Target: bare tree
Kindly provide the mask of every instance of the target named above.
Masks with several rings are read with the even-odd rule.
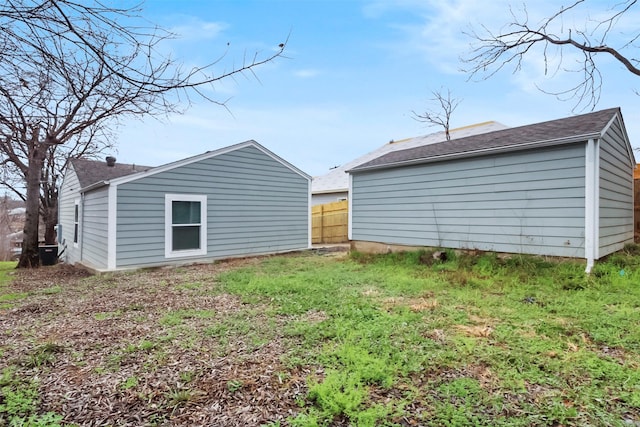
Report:
[[[471,65],[467,71],[474,75],[482,74],[486,78],[490,77],[506,66],[512,66],[516,72],[521,70],[526,56],[533,55],[534,46],[540,46],[546,74],[562,71],[574,72],[580,76],[575,84],[566,89],[555,91],[540,90],[563,99],[577,99],[576,107],[583,105],[594,109],[600,99],[603,79],[597,60],[601,56],[607,56],[614,59],[633,75],[640,76],[640,61],[637,57],[637,43],[640,36],[640,31],[636,30],[630,33],[615,31],[617,25],[636,6],[637,0],[625,0],[614,2],[610,8],[602,12],[597,20],[589,19],[585,13],[585,28],[566,28],[564,22],[573,14],[582,13],[579,9],[586,1],[576,0],[567,7],[563,7],[539,24],[530,24],[526,6],[522,12],[522,17],[517,16],[514,10],[510,9],[512,21],[496,33],[483,26],[481,33],[474,30],[467,34],[476,41],[470,55],[462,60]],[[579,54],[579,59],[575,62],[573,57],[566,55],[566,51]]]
[[[442,89],[438,91],[433,91],[431,95],[435,96],[429,100],[437,104],[438,109],[428,110],[420,114],[412,111],[414,119],[428,124],[428,126],[442,126],[445,132],[446,140],[450,141],[450,135],[449,131],[450,127],[450,120],[453,113],[462,100],[460,99],[453,98],[449,89],[448,88],[445,96]]]
[[[40,206],[40,224],[44,226],[43,238],[45,245],[51,245],[56,243],[56,234],[55,227],[58,223],[58,186],[70,160],[76,158],[95,158],[114,146],[114,138],[108,135],[98,138],[91,135],[84,139],[76,139],[65,145],[55,145],[50,147],[46,155],[41,177]]]
[[[56,243],[56,236],[55,227],[58,222],[58,186],[70,160],[74,158],[96,158],[107,150],[113,148],[114,138],[106,136],[102,138],[75,139],[67,144],[50,146],[45,156],[40,182],[41,189],[40,194],[40,218],[39,225],[44,227],[44,232],[40,234],[44,240],[44,244],[51,245]],[[9,190],[22,201],[26,201],[26,192],[24,187],[26,170],[24,161],[16,161],[14,157],[4,156],[5,150],[0,146],[0,157],[3,161],[0,177],[0,185]]]
[[[61,159],[73,153],[79,153],[86,148],[108,143],[107,133],[125,117],[160,116],[183,111],[195,97],[224,106],[224,101],[213,99],[210,94],[215,82],[244,73],[253,73],[253,69],[283,55],[286,43],[282,43],[265,55],[253,54],[238,65],[215,74],[214,69],[220,66],[225,53],[203,67],[184,69],[178,63],[158,52],[161,43],[174,36],[161,28],[140,24],[140,8],[121,8],[106,6],[98,1],[86,4],[69,0],[10,0],[0,6],[0,157],[0,164],[23,177],[26,214],[22,254],[17,267],[30,267],[39,265],[38,246],[40,208],[45,214],[53,211],[52,199],[58,201],[55,189]]]

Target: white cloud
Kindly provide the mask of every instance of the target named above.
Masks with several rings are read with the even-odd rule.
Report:
[[[321,71],[316,69],[299,69],[301,70],[297,70],[293,71],[293,75],[296,77],[301,78],[310,78],[315,77],[321,74]]]
[[[481,2],[474,0],[461,0],[445,2],[437,0],[408,0],[397,2],[392,2],[384,0],[377,0],[367,4],[364,10],[365,15],[382,19],[387,13],[389,17],[388,26],[399,33],[399,38],[383,46],[395,54],[407,57],[418,57],[439,71],[448,74],[459,74],[461,66],[459,58],[469,50],[470,38],[464,33],[468,30],[471,23],[480,22],[484,24],[490,21],[495,20],[497,16],[504,16],[505,1]],[[410,14],[400,14],[400,18],[394,18],[393,12],[400,10]],[[407,16],[414,17],[409,20]]]
[[[204,21],[196,17],[186,16],[182,17],[183,22],[179,25],[171,27],[170,31],[178,36],[178,40],[191,42],[196,41],[210,40],[218,38],[225,30],[229,28],[228,24],[221,22],[216,22]]]

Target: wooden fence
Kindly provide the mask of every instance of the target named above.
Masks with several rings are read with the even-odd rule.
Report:
[[[331,243],[341,243],[348,242],[348,201],[343,201],[313,206],[312,209],[312,244]]]
[[[640,243],[640,179],[635,179],[634,182],[634,227],[635,241]]]

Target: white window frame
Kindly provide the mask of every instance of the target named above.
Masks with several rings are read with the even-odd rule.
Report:
[[[207,195],[176,194],[165,194],[165,258],[175,258],[207,255]],[[200,202],[200,248],[196,249],[182,250],[173,251],[173,240],[172,201],[191,201]]]
[[[73,247],[78,249],[80,238],[80,202],[79,198],[74,200],[73,223]]]

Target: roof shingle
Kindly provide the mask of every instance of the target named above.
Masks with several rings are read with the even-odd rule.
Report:
[[[349,181],[347,171],[390,152],[400,150],[412,148],[419,146],[441,142],[446,139],[444,132],[441,131],[430,134],[387,143],[377,149],[332,170],[326,174],[314,177],[312,184],[312,193],[316,194],[329,193],[341,191],[348,191]],[[492,121],[486,122],[454,129],[450,131],[452,136],[456,138],[460,138],[484,132],[488,132],[506,128],[505,125]]]
[[[149,170],[151,167],[147,166],[128,164],[123,164],[117,163],[112,166],[108,166],[106,162],[86,159],[72,159],[71,163],[77,175],[81,188],[103,181],[107,181],[124,176]]]
[[[469,154],[480,152],[505,150],[531,144],[568,140],[593,137],[599,134],[607,125],[614,115],[620,113],[620,108],[612,108],[586,114],[555,120],[479,134],[459,139],[427,145],[389,153],[355,167],[350,171],[356,171],[382,167],[389,167],[409,163],[414,163],[439,160],[451,156]]]

